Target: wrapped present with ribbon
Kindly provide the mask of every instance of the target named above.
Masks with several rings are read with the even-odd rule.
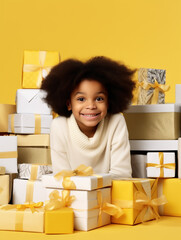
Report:
[[[147,177],[160,178],[170,178],[175,177],[175,172],[176,168],[175,163],[175,153],[173,152],[148,152],[147,155],[147,162],[146,167],[147,173]]]
[[[164,104],[165,102],[165,92],[169,90],[170,86],[169,85],[165,85],[166,79],[166,70],[157,69],[153,69],[141,68],[139,69],[138,70],[138,81],[136,81],[136,87],[133,93],[133,97],[132,104],[144,105],[147,104]]]
[[[77,230],[87,231],[108,224],[110,224],[110,216],[113,215],[116,217],[120,217],[122,213],[121,209],[115,205],[111,204],[111,187],[106,187],[108,188],[104,188],[90,191],[68,190],[56,190],[60,195],[64,196],[65,202],[67,202],[67,206],[69,206],[73,209],[74,215],[74,229]],[[47,200],[50,194],[55,192],[55,190],[48,188],[46,188],[46,196]],[[70,203],[69,199],[73,198],[75,200]]]
[[[16,178],[13,182],[13,204],[22,204],[26,202],[33,202],[35,203],[40,202],[44,202],[45,200],[45,189],[42,184],[42,181],[38,180],[32,180],[20,179]]]
[[[0,175],[0,205],[7,204],[9,203],[10,193],[10,186],[9,175]]]
[[[1,115],[0,120],[0,133],[8,133],[8,115],[11,114],[15,113],[16,111],[16,105],[6,104],[0,104],[0,117]]]
[[[15,136],[0,136],[0,165],[1,167],[5,167],[6,171],[4,172],[9,173],[17,173],[17,155],[18,157],[17,150],[17,137]]]
[[[130,105],[128,109],[124,113],[125,120],[128,128],[129,136],[129,140],[176,140],[180,137],[181,121],[181,117],[180,106],[176,104],[152,104],[148,105]]]
[[[158,179],[158,197],[165,195],[166,198],[168,202],[167,203],[167,204],[159,206],[159,214],[162,215],[167,216],[171,216],[180,217],[181,215],[181,179],[175,178],[169,178],[167,179]]]
[[[144,222],[150,220],[159,218],[158,206],[163,205],[167,203],[167,201],[164,195],[161,195],[159,198],[157,195],[157,180],[151,179],[125,179],[121,180],[113,180],[112,193],[112,203],[120,207],[123,211],[123,215],[118,218],[112,217],[112,223],[116,223],[123,224],[133,225]]]
[[[4,205],[0,206],[0,230],[5,230],[22,231],[35,232],[39,232],[43,233],[44,231],[44,213],[43,202],[38,202],[40,203],[29,203],[14,205]]]
[[[51,122],[53,118],[52,115],[44,114],[10,114],[8,117],[8,132],[12,133],[21,134],[49,134],[50,132],[50,128]]]
[[[25,52],[24,50],[24,56],[23,73],[22,88],[31,88],[35,89],[36,88],[40,88],[41,84],[41,83],[46,76],[47,76],[50,71],[52,67],[60,62],[60,59],[59,52],[53,51],[30,51],[26,50]]]
[[[30,134],[26,135],[17,135],[18,147],[18,163],[21,164],[34,164],[45,165],[49,165],[48,169],[49,168],[51,164],[50,147],[50,138],[49,134],[39,134],[33,135],[35,134],[29,135]],[[27,174],[26,177],[24,178],[27,178]]]
[[[32,180],[41,180],[42,176],[43,175],[45,174],[49,174],[53,172],[52,170],[52,166],[50,165],[43,165],[35,164],[21,163],[23,164],[18,164],[18,168],[19,178],[27,179]]]
[[[43,186],[46,187],[50,188],[67,189],[88,190],[92,190],[105,187],[111,186],[111,174],[94,174],[93,171],[92,167],[83,165],[79,165],[75,170],[63,170],[55,175],[51,174],[43,175],[42,178]]]

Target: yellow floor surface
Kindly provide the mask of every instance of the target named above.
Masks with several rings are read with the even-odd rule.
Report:
[[[133,226],[121,225],[113,224],[109,225],[96,229],[86,232],[80,231],[76,231],[72,234],[52,235],[48,235],[41,233],[20,232],[6,231],[0,231],[0,240],[46,240],[95,240],[99,239],[100,240],[126,240],[130,239],[139,240],[163,240],[161,239],[168,240],[166,239],[172,240],[181,239],[181,217],[162,217],[157,221],[155,220]]]

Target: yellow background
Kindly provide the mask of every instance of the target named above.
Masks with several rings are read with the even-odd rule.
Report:
[[[175,102],[175,84],[181,83],[181,19],[180,15],[181,9],[181,0],[154,0],[150,1],[144,0],[0,0],[0,69],[0,103],[14,103],[16,90],[21,87],[23,55],[23,50],[42,50],[59,51],[61,56],[61,61],[70,57],[75,57],[83,60],[96,55],[102,55],[110,57],[123,62],[133,68],[145,67],[150,68],[166,69],[166,83],[171,85],[170,91],[166,93],[166,102]]]

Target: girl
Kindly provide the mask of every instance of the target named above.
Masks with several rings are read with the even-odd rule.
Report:
[[[130,158],[130,149],[126,124],[123,116],[120,112],[126,109],[132,98],[132,93],[135,83],[131,80],[134,72],[124,65],[105,57],[95,57],[85,62],[73,59],[66,60],[55,66],[43,82],[41,88],[47,92],[45,100],[59,116],[52,121],[50,137],[51,156],[53,172],[57,173],[62,170],[73,170],[81,164],[92,167],[95,173],[111,173],[113,178],[120,177],[131,177],[132,172]]]

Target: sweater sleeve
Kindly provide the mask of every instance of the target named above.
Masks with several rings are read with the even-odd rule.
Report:
[[[123,115],[120,114],[119,118],[120,118],[116,127],[113,137],[111,147],[111,156],[110,169],[109,173],[111,173],[113,179],[118,178],[130,178],[132,175],[131,161],[130,152],[130,147],[129,143],[128,134],[126,123],[124,118]]]
[[[65,134],[66,128],[65,121],[61,121],[59,120],[61,119],[57,118],[52,121],[50,135],[50,141],[51,153],[51,157],[53,172],[55,174],[64,169],[69,170],[71,169],[69,162],[67,158],[66,147],[66,138]]]

